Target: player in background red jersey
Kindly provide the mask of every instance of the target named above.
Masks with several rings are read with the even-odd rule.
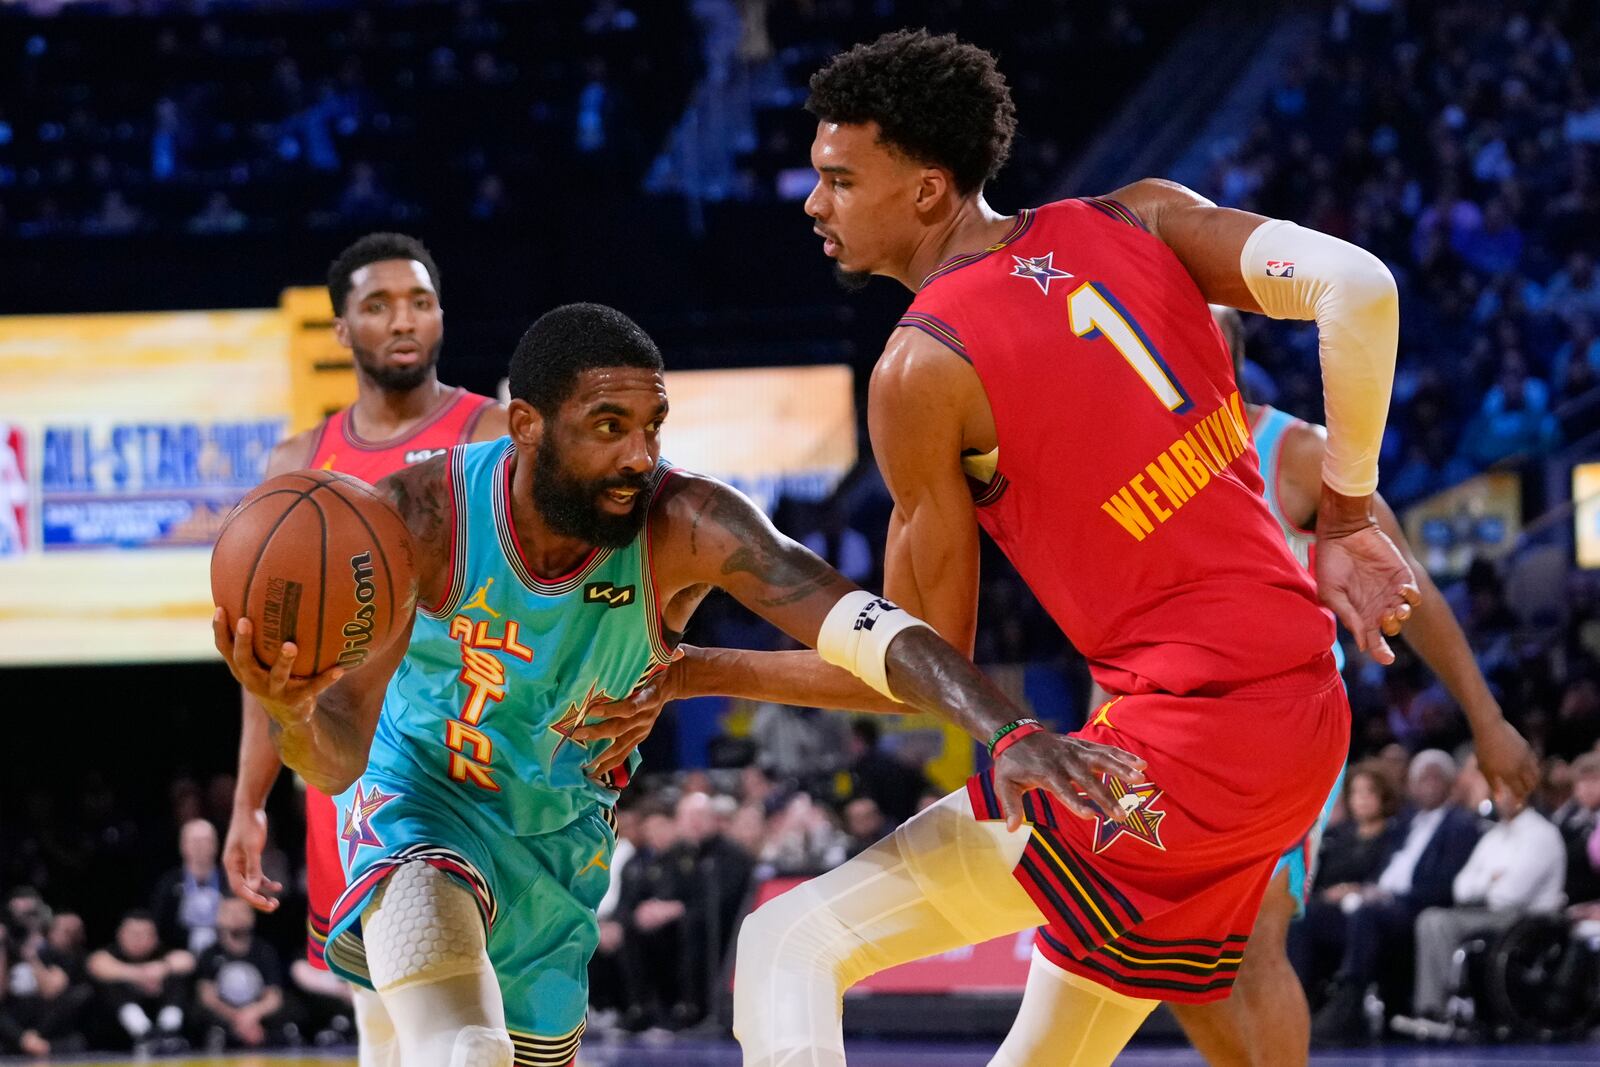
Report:
[[[852,861],[764,906],[746,921],[740,940],[734,1023],[749,1065],[843,1065],[839,993],[861,977],[903,961],[1034,926],[1042,927],[1020,1016],[994,1066],[1109,1064],[1158,999],[1202,1003],[1226,997],[1276,858],[1313,823],[1348,750],[1349,711],[1328,651],[1334,631],[1317,593],[1380,661],[1418,596],[1409,567],[1373,520],[1371,500],[1394,363],[1399,309],[1392,278],[1376,258],[1328,236],[1214,205],[1173,183],[1144,180],[1105,198],[1064,201],[1002,218],[981,194],[1008,154],[1015,110],[991,55],[950,38],[903,31],[838,57],[813,79],[809,108],[820,120],[811,158],[820,180],[805,206],[846,283],[891,276],[918,294],[873,372],[868,414],[875,454],[895,502],[886,561],[886,594],[965,650],[974,642],[979,526],[989,531],[1115,699],[1076,736],[1117,745],[1147,761],[1142,780],[1106,782],[1119,801],[1118,819],[1071,796],[1022,795],[1000,770],[983,774]],[[1319,521],[1318,590],[1294,562],[1267,511],[1241,399],[1206,301],[1319,322],[1330,428]],[[578,737],[635,738],[660,696],[717,693],[884,712],[895,707],[808,653],[762,654],[710,650],[696,654]],[[1036,743],[1037,723],[998,730],[990,750]]]
[[[340,344],[353,350],[358,400],[314,427],[280,442],[269,456],[266,477],[304,468],[329,469],[373,482],[461,443],[496,439],[507,432],[506,412],[493,400],[438,381],[437,365],[444,338],[438,269],[421,241],[399,233],[372,233],[351,244],[330,266],[328,284],[335,313],[335,333]],[[275,911],[282,886],[263,875],[260,862],[268,828],[264,806],[282,766],[268,733],[268,718],[256,699],[245,693],[235,802],[222,858],[232,891],[260,911]],[[334,995],[345,985],[329,973],[323,957],[333,905],[344,885],[333,799],[308,785],[305,793],[308,914],[307,963],[319,973],[308,980]],[[392,1029],[373,993],[353,991],[361,1067],[398,1064]]]

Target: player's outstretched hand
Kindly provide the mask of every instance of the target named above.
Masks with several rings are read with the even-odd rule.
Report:
[[[295,677],[291,673],[299,648],[292,642],[282,643],[276,662],[265,666],[256,656],[253,643],[253,628],[250,620],[242,617],[230,631],[224,610],[218,607],[213,616],[214,643],[240,685],[260,701],[270,717],[283,728],[299,725],[310,719],[315,711],[317,698],[343,676],[344,670],[336,667],[311,677]]]
[[[1394,655],[1385,638],[1398,635],[1421,598],[1412,570],[1397,547],[1367,514],[1353,520],[1339,516],[1337,507],[1329,506],[1330,499],[1349,500],[1325,490],[1318,514],[1315,571],[1320,599],[1355,637],[1359,648],[1384,665],[1394,662]]]
[[[267,816],[262,809],[236,809],[232,815],[223,849],[222,859],[232,893],[259,911],[270,913],[277,909],[282,885],[264,875],[261,868],[261,858],[267,837]]]
[[[1018,830],[1024,821],[1023,794],[1031,789],[1044,789],[1077,815],[1087,818],[1102,814],[1121,822],[1129,815],[1119,805],[1100,777],[1103,773],[1130,783],[1144,776],[1145,760],[1120,749],[1049,732],[1039,732],[1014,742],[1001,753],[995,764],[994,781],[1010,831]]]
[[[1502,717],[1490,726],[1474,731],[1473,739],[1479,770],[1484,776],[1492,793],[1502,786],[1513,794],[1520,801],[1524,801],[1538,785],[1540,778],[1539,763],[1527,741]]]
[[[665,704],[679,697],[677,683],[681,676],[680,664],[690,646],[678,646],[673,663],[651,675],[628,696],[620,700],[593,704],[588,710],[584,724],[571,732],[572,740],[584,743],[608,739],[612,742],[585,767],[591,777],[599,778],[624,763],[650,733]]]

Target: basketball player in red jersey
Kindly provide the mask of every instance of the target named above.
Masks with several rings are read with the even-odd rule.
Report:
[[[983,200],[983,187],[1005,161],[1016,122],[1009,91],[989,54],[951,38],[901,31],[838,57],[812,79],[808,108],[820,119],[811,158],[820,180],[805,204],[844,282],[891,276],[918,294],[874,370],[868,406],[873,449],[894,501],[886,560],[885,594],[968,651],[975,631],[979,527],[987,529],[1112,694],[1077,737],[1116,745],[1147,760],[1143,778],[1107,781],[1126,818],[1077,817],[1076,798],[1018,794],[987,771],[845,865],[770,902],[746,920],[739,941],[734,1024],[749,1066],[841,1067],[840,993],[856,980],[897,963],[1039,925],[1035,956],[1019,1017],[992,1067],[1079,1067],[1110,1063],[1158,1000],[1203,1003],[1227,997],[1276,859],[1311,826],[1347,755],[1350,712],[1329,651],[1335,629],[1317,594],[1381,662],[1418,596],[1409,567],[1374,522],[1371,504],[1395,358],[1399,306],[1392,277],[1375,257],[1326,235],[1214,205],[1173,183],[1144,180],[1105,198],[1062,201],[1002,218]],[[1317,587],[1295,562],[1267,511],[1243,405],[1207,302],[1318,321],[1330,428],[1318,515]],[[809,655],[713,651],[687,658],[657,687],[869,710],[893,708]],[[990,752],[1036,743],[1042,727],[1027,719],[996,730]],[[580,736],[627,736],[631,708]]]
[[[330,266],[328,280],[338,341],[353,352],[357,381],[357,401],[313,428],[281,441],[269,456],[266,477],[304,468],[332,469],[373,483],[403,468],[441,454],[453,445],[499,438],[507,432],[506,412],[492,399],[440,383],[436,373],[444,333],[438,269],[426,248],[417,239],[397,233],[372,233],[346,248]],[[265,803],[282,765],[268,734],[267,717],[258,702],[245,694],[235,803],[223,855],[232,891],[260,911],[275,911],[282,886],[263,876],[260,863],[266,835]],[[333,904],[344,887],[334,803],[326,794],[306,786],[306,852],[309,907],[307,962],[327,977],[329,991],[340,987],[323,959]],[[354,998],[362,1067],[395,1062],[392,1033],[374,995],[361,991]]]

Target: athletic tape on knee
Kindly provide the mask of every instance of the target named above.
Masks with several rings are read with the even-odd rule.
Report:
[[[854,590],[837,601],[824,620],[817,639],[817,651],[824,661],[847,670],[885,696],[896,699],[888,684],[886,657],[891,642],[903,630],[916,627],[930,628],[926,623],[888,601],[863,590]]]
[[[386,880],[362,915],[362,927],[370,978],[379,993],[416,983],[438,981],[489,968],[483,922],[472,894],[441,871],[423,861],[403,863]]]

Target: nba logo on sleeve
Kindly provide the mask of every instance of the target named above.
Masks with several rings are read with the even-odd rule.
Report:
[[[1294,261],[1269,260],[1266,263],[1266,273],[1267,277],[1288,278],[1294,277]]]
[[[30,522],[30,489],[27,479],[25,439],[22,429],[12,424],[0,423],[0,559],[20,557],[27,548]]]

